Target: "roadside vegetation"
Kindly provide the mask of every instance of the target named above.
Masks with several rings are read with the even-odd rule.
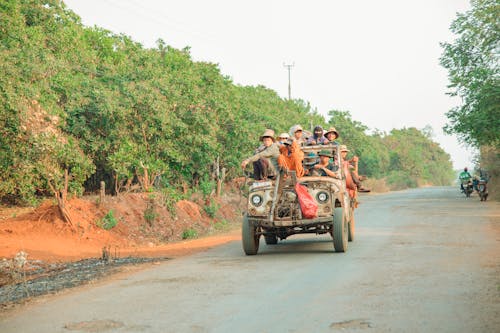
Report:
[[[480,154],[478,160],[482,168],[486,169],[492,178],[489,184],[490,192],[495,199],[500,199],[500,60],[499,52],[500,30],[500,6],[498,0],[471,0],[472,7],[469,12],[458,14],[449,29],[456,35],[456,39],[451,43],[442,43],[444,51],[441,60],[442,66],[448,70],[450,95],[460,97],[462,101],[461,105],[451,110],[447,114],[449,122],[445,129],[449,134],[455,134],[465,143],[471,146],[479,148]]]
[[[348,111],[330,110],[326,119],[305,101],[283,99],[275,92],[263,86],[240,86],[221,72],[216,64],[192,61],[188,47],[178,51],[159,39],[155,48],[148,49],[124,35],[118,35],[98,27],[83,27],[80,18],[59,1],[5,0],[0,3],[0,201],[5,204],[34,205],[42,198],[56,197],[62,216],[71,224],[71,217],[64,206],[68,196],[99,192],[103,181],[107,193],[116,195],[130,191],[156,192],[165,198],[166,205],[172,208],[176,199],[184,199],[189,193],[198,192],[206,199],[206,213],[213,216],[219,207],[210,198],[219,187],[218,183],[241,176],[240,161],[253,152],[264,129],[271,128],[278,133],[287,131],[292,124],[334,126],[340,131],[340,141],[348,145],[352,152],[360,157],[360,173],[383,183],[379,188],[398,189],[423,185],[449,185],[454,175],[449,155],[433,140],[430,129],[402,128],[385,133],[371,130],[360,122],[352,119]],[[156,213],[152,205],[143,217],[151,224],[155,223]],[[111,227],[114,217],[110,211],[110,216],[102,222],[103,228]],[[186,238],[192,237],[192,233],[186,229]]]

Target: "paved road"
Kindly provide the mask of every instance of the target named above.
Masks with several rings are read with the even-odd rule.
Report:
[[[420,189],[380,195],[364,196],[357,212],[357,234],[347,253],[333,253],[333,246],[329,236],[296,236],[274,246],[262,245],[258,256],[244,256],[239,241],[192,256],[181,258],[93,288],[87,288],[45,300],[0,318],[0,332],[315,332],[500,332],[500,204],[491,202],[481,203],[476,196],[466,200],[452,187]]]

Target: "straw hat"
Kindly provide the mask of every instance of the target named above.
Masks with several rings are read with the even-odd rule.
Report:
[[[347,145],[340,145],[340,152],[345,152],[343,151],[349,152],[349,151],[346,146]]]
[[[325,137],[329,134],[327,133],[331,133],[333,132],[336,136],[337,139],[339,137],[339,133],[338,132],[335,128],[336,127],[330,127],[325,133],[324,135]]]
[[[275,136],[275,132],[274,131],[270,129],[266,129],[263,135],[261,135],[260,140],[261,141],[262,141],[264,137],[270,137],[273,141],[274,143],[275,139],[274,136]]]
[[[278,137],[278,139],[283,139],[281,138],[287,139],[291,136],[289,134],[284,132],[285,133],[281,133]]]
[[[298,124],[293,126],[290,129],[290,135],[294,135],[295,133],[296,132],[300,130],[301,131],[303,131],[303,129],[301,125]]]

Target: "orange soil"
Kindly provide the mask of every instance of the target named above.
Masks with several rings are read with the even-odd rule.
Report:
[[[240,232],[235,222],[232,229],[226,233],[192,240],[181,240],[182,231],[189,229],[197,230],[199,234],[209,231],[216,221],[226,220],[232,222],[239,221],[241,216],[237,213],[240,200],[232,198],[219,200],[219,209],[215,219],[210,219],[196,202],[181,201],[176,204],[176,216],[172,217],[165,208],[154,204],[146,194],[129,194],[118,197],[107,198],[105,205],[97,206],[95,198],[73,199],[67,204],[74,223],[73,227],[61,220],[57,207],[48,200],[36,209],[25,209],[0,207],[0,258],[12,258],[20,251],[27,252],[29,260],[42,260],[48,262],[75,261],[86,258],[101,257],[105,247],[112,256],[176,257],[193,253],[221,244],[240,239]],[[118,221],[117,226],[108,231],[96,226],[96,222],[111,210]],[[156,217],[152,223],[145,220],[144,211],[153,205]]]

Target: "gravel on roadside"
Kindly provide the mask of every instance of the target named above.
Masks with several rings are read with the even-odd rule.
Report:
[[[62,263],[47,263],[37,260],[27,262],[23,270],[10,270],[4,267],[0,269],[3,276],[8,276],[11,280],[0,284],[0,310],[6,309],[31,299],[38,296],[55,293],[66,288],[70,288],[89,283],[110,275],[122,271],[123,267],[169,260],[169,258],[164,257],[156,258],[134,257],[126,257],[110,259],[94,258],[81,260],[76,262]]]

